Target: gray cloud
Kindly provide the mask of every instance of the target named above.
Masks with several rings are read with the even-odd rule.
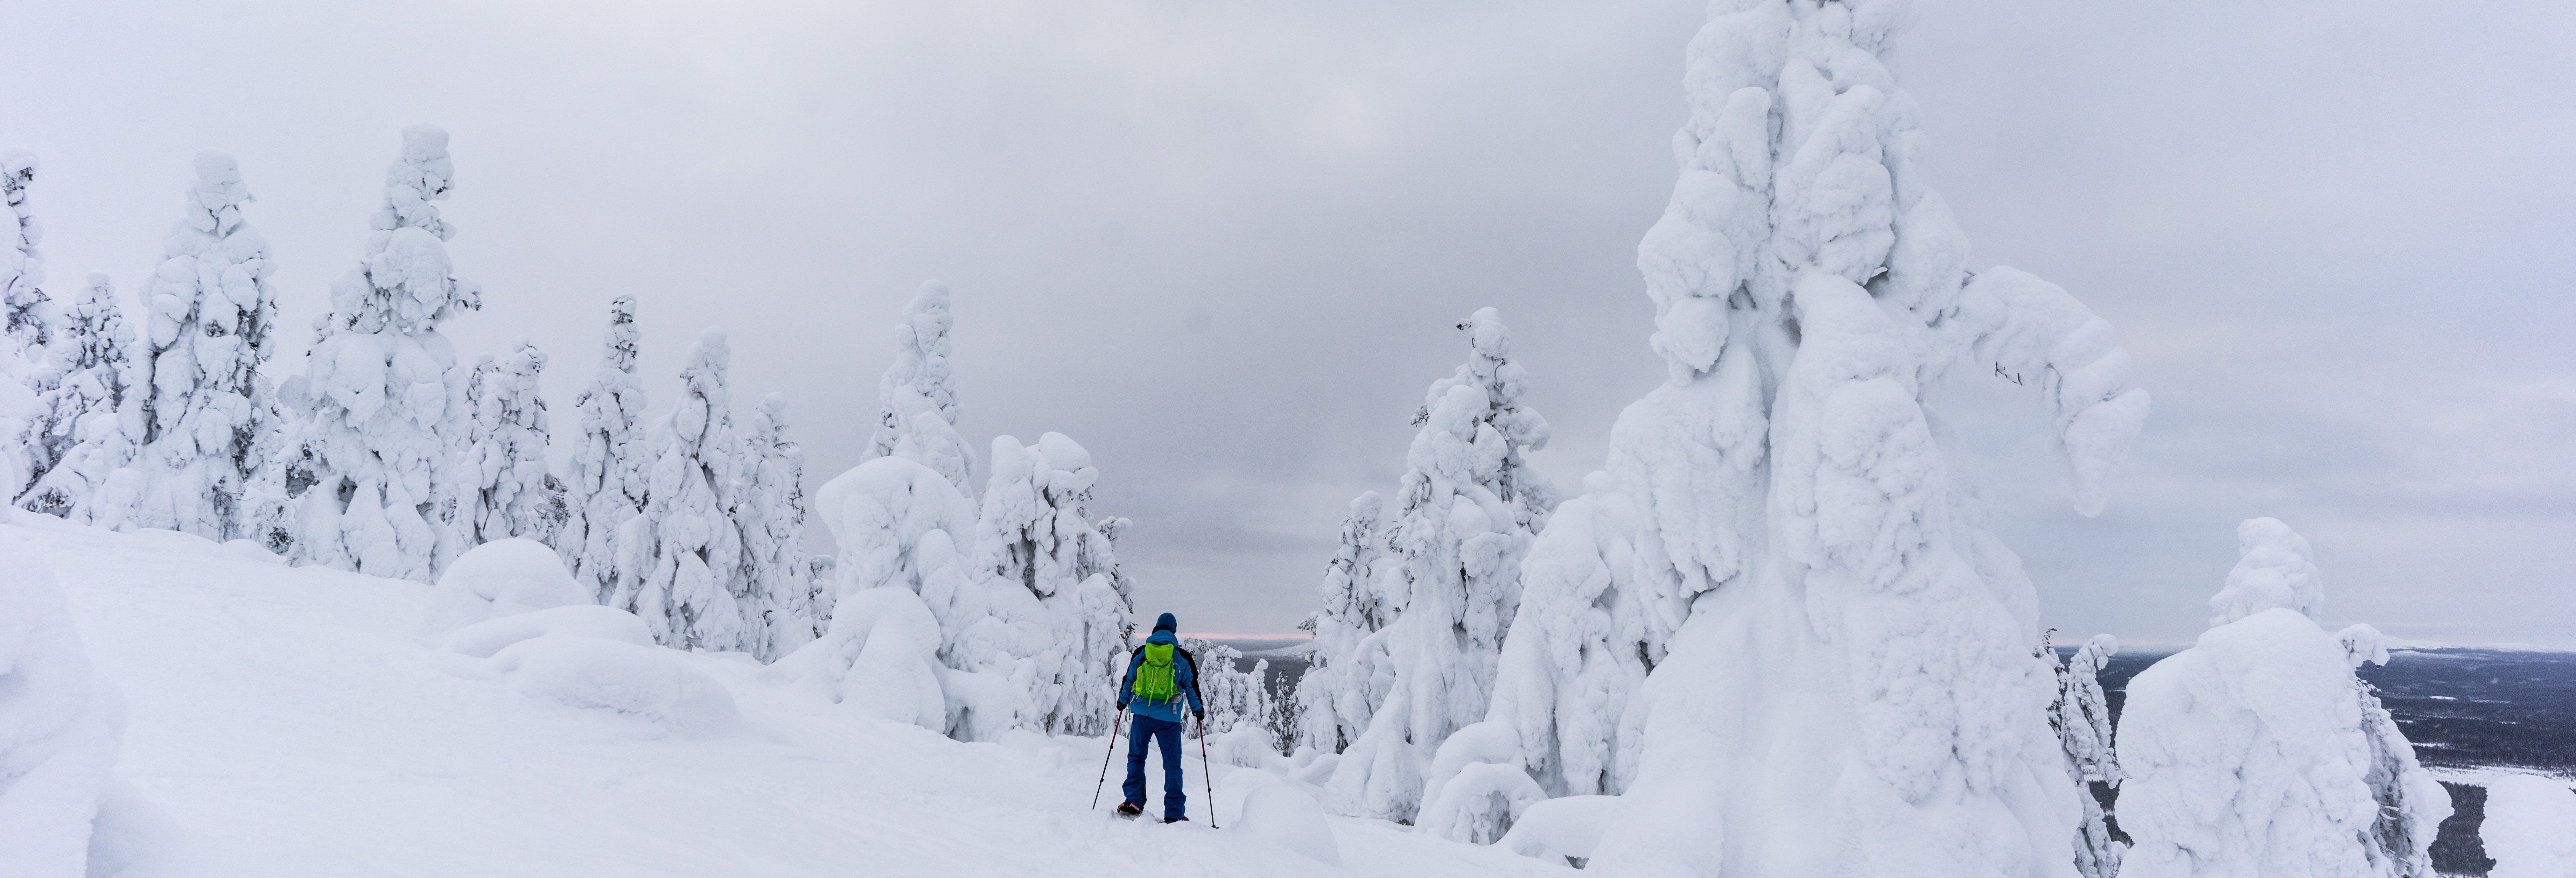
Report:
[[[737,394],[785,391],[816,484],[856,461],[900,304],[922,278],[946,279],[958,293],[957,363],[970,439],[1064,431],[1092,449],[1103,471],[1100,509],[1137,520],[1126,550],[1148,610],[1173,609],[1201,630],[1285,631],[1304,613],[1347,498],[1394,484],[1422,388],[1464,356],[1453,322],[1480,305],[1502,308],[1558,439],[1534,459],[1566,487],[1597,466],[1616,411],[1661,380],[1633,251],[1670,189],[1682,49],[1701,16],[1700,3],[1024,3],[373,7],[45,4],[7,14],[26,34],[0,62],[0,140],[37,149],[54,289],[103,268],[130,291],[149,267],[195,148],[232,150],[260,200],[249,213],[275,246],[290,323],[302,325],[354,258],[401,124],[446,124],[458,166],[456,263],[486,286],[487,310],[450,324],[460,350],[492,350],[525,333],[555,357],[545,388],[560,412],[594,366],[600,314],[614,294],[643,299],[648,388],[667,402],[685,341],[710,323],[733,331]],[[1925,0],[1898,63],[1933,138],[1929,170],[1988,264],[2013,264],[2066,285],[2119,325],[2159,409],[2108,515],[2080,520],[2055,495],[2033,401],[1975,380],[1942,393],[2000,529],[2031,566],[2049,626],[2167,641],[2192,637],[2233,555],[2237,519],[2276,514],[2308,534],[2330,579],[2329,612],[2405,635],[2576,644],[2576,470],[2565,454],[2576,428],[2575,235],[2576,72],[2562,62],[2576,10],[2536,0],[2460,11],[2394,2],[2082,4]],[[278,366],[300,369],[301,331]]]

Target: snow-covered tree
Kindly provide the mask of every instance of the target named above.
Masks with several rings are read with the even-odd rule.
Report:
[[[74,510],[90,503],[113,470],[130,464],[142,432],[140,398],[130,400],[129,378],[134,365],[128,353],[134,342],[107,274],[92,273],[80,298],[74,301],[48,353],[49,381],[25,432],[24,443],[36,465],[33,484],[15,499],[18,507],[58,516],[75,517]]]
[[[549,541],[566,515],[561,487],[547,470],[548,423],[545,403],[539,395],[539,378],[547,358],[523,336],[515,341],[510,352],[488,371],[477,370],[478,387],[469,390],[475,405],[469,449],[460,474],[464,492],[460,525],[469,528],[469,541],[476,545],[512,537]]]
[[[2083,878],[2112,878],[2118,873],[2125,847],[2114,840],[2099,802],[2089,788],[2098,782],[2116,791],[2123,778],[2113,747],[2113,726],[2098,676],[2110,657],[2118,652],[2117,639],[2108,634],[2098,634],[2061,664],[2054,650],[2044,647],[2040,656],[2058,671],[2058,695],[2049,707],[2050,724],[2057,730],[2071,778],[2079,785],[2082,814],[2074,844],[2075,864]]]
[[[275,320],[276,303],[266,279],[275,271],[265,240],[242,219],[241,206],[252,199],[231,156],[214,150],[195,155],[196,183],[188,189],[186,211],[164,240],[164,255],[141,296],[147,308],[146,349],[134,390],[141,395],[143,439],[133,466],[143,487],[135,507],[102,513],[134,526],[179,530],[216,540],[231,539],[243,530],[246,492],[264,466],[255,456],[255,442],[264,430],[267,388],[256,372],[270,354],[268,337]]]
[[[1231,646],[1196,637],[1180,638],[1180,646],[1190,652],[1197,662],[1199,687],[1206,711],[1205,734],[1222,735],[1241,727],[1262,728],[1274,711],[1266,685],[1267,661],[1260,661],[1250,670],[1238,670],[1241,651]],[[1193,728],[1185,733],[1196,736],[1200,732]]]
[[[643,511],[646,501],[648,459],[639,425],[646,406],[645,392],[636,371],[640,339],[633,296],[619,296],[612,301],[604,342],[603,364],[591,383],[576,400],[581,436],[571,455],[566,498],[568,517],[555,542],[577,579],[606,602],[617,586],[615,537],[620,527]]]
[[[1640,243],[1639,260],[1669,378],[1617,419],[1606,474],[1586,480],[1586,500],[1559,510],[1524,569],[1522,617],[1559,623],[1514,627],[1514,660],[1504,663],[1492,720],[1550,735],[1511,735],[1502,759],[1575,791],[1621,791],[1627,817],[1608,827],[1588,866],[1615,874],[2067,875],[2079,806],[2046,717],[2054,676],[2027,654],[2037,636],[2035,595],[2017,559],[1994,538],[1975,494],[1948,466],[1942,422],[1921,400],[1926,385],[1997,372],[2043,394],[2079,512],[2090,513],[2149,408],[2106,324],[2059,288],[2011,268],[1967,272],[1967,242],[1917,168],[1924,142],[1917,111],[1883,61],[1906,6],[1901,0],[1719,0],[1688,51],[1689,120],[1673,141],[1682,172],[1666,212]],[[1844,827],[1834,844],[1816,844],[1815,827]]]
[[[53,318],[51,302],[41,286],[44,281],[40,248],[44,229],[34,216],[28,193],[37,171],[36,156],[22,148],[0,149],[0,204],[5,204],[6,215],[0,215],[0,307],[5,307],[5,334],[19,346],[22,357],[32,362],[39,360],[40,349],[49,344]]]
[[[754,412],[732,517],[741,534],[743,553],[741,579],[760,602],[753,607],[761,627],[754,654],[766,661],[784,655],[819,636],[830,598],[822,596],[822,585],[812,577],[803,546],[807,502],[802,488],[803,452],[786,436],[785,396],[771,392]]]
[[[949,365],[951,316],[949,290],[937,281],[926,281],[908,304],[896,332],[898,347],[896,360],[880,380],[880,420],[863,459],[896,455],[929,466],[964,492],[974,466],[971,448],[957,431],[958,401]]]
[[[620,581],[608,605],[636,613],[660,643],[677,648],[751,652],[758,641],[758,603],[741,577],[743,549],[740,530],[729,520],[740,475],[742,444],[736,439],[730,419],[728,377],[729,347],[722,329],[709,328],[689,350],[681,373],[683,392],[677,409],[652,423],[648,440],[657,457],[651,470],[646,509],[623,526],[617,538]]]
[[[479,286],[454,278],[445,244],[456,232],[432,202],[449,196],[454,175],[445,132],[431,125],[404,128],[402,152],[388,170],[383,205],[372,216],[365,258],[332,286],[332,309],[309,356],[303,392],[312,407],[297,452],[312,483],[300,492],[295,554],[300,561],[381,576],[427,581],[466,545],[471,525],[454,519],[458,504],[463,424],[469,423],[466,394],[471,368],[459,368],[450,342],[437,330],[441,322],[481,306]]]
[[[1007,649],[1030,662],[1019,672],[1032,713],[1023,720],[1029,727],[1055,735],[1094,736],[1109,730],[1116,715],[1116,687],[1124,675],[1132,596],[1123,589],[1112,542],[1097,528],[1088,506],[1098,475],[1088,452],[1069,438],[1050,431],[1035,446],[1023,446],[1012,436],[998,436],[993,443],[990,478],[976,526],[973,570],[1000,617],[1015,637]]]
[[[1355,651],[1385,650],[1391,682],[1387,694],[1336,767],[1327,792],[1335,808],[1355,815],[1409,822],[1420,805],[1427,773],[1443,739],[1487,715],[1504,637],[1520,601],[1520,563],[1551,504],[1546,482],[1527,466],[1522,453],[1545,447],[1548,424],[1518,401],[1528,382],[1524,369],[1509,359],[1509,334],[1494,309],[1486,308],[1458,326],[1470,332],[1470,357],[1453,376],[1433,383],[1414,422],[1422,427],[1410,447],[1387,543],[1393,568],[1381,585],[1397,606],[1392,620]]]
[[[1339,545],[1319,588],[1323,607],[1307,621],[1312,635],[1308,668],[1300,678],[1293,696],[1297,721],[1294,743],[1326,753],[1339,753],[1360,736],[1392,684],[1391,669],[1383,660],[1383,642],[1367,639],[1393,619],[1394,609],[1378,586],[1380,574],[1393,572],[1379,567],[1385,540],[1380,529],[1383,503],[1377,492],[1369,491],[1352,500],[1341,530]],[[1367,653],[1359,649],[1364,642],[1372,647]]]
[[[2127,776],[2118,803],[2121,827],[2135,841],[2120,870],[2124,878],[2293,874],[2318,878],[2431,878],[2428,852],[2438,824],[2452,813],[2447,794],[2417,763],[2412,749],[2355,669],[2364,662],[2388,660],[2378,632],[2363,624],[2332,635],[2317,625],[2324,590],[2307,541],[2273,518],[2244,521],[2238,530],[2242,558],[2211,605],[2219,614],[2193,647],[2164,658],[2131,680],[2118,730],[2119,764]]]

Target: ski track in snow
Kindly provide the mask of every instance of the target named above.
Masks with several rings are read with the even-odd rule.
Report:
[[[1206,778],[1189,774],[1191,825],[1170,827],[1109,817],[1124,759],[1115,764],[1099,812],[1087,811],[1103,752],[1100,739],[1019,737],[1017,746],[959,743],[914,727],[857,719],[754,680],[755,664],[738,654],[694,654],[689,661],[726,683],[744,715],[735,729],[693,739],[638,718],[535,701],[475,672],[481,661],[439,651],[419,631],[430,586],[315,568],[291,568],[233,556],[198,538],[172,532],[113,533],[22,515],[8,526],[46,546],[98,673],[124,690],[130,713],[118,772],[180,825],[184,874],[207,876],[954,875],[1378,875],[1393,876],[1570,874],[1572,870],[1495,849],[1428,839],[1391,824],[1331,818],[1347,869],[1324,865],[1251,834],[1207,828]]]

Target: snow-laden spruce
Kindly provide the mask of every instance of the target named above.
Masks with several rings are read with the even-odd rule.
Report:
[[[972,503],[938,472],[904,457],[880,457],[866,461],[823,485],[814,493],[814,508],[838,547],[832,591],[815,608],[829,621],[817,639],[774,664],[769,674],[817,689],[829,700],[877,717],[922,725],[961,740],[993,740],[1029,715],[1031,656],[1051,628],[1036,597],[1016,583],[997,583],[976,577],[960,542],[973,534],[978,515]],[[936,697],[940,710],[928,710],[921,701]]]
[[[1196,661],[1198,683],[1206,713],[1204,734],[1223,735],[1240,729],[1263,729],[1275,712],[1271,694],[1264,682],[1267,678],[1267,660],[1260,660],[1249,670],[1238,669],[1241,651],[1231,646],[1197,637],[1180,638],[1180,647],[1190,652]],[[1201,729],[1185,729],[1185,734],[1197,736]]]
[[[2057,731],[2070,776],[2078,785],[2082,814],[2074,844],[2075,864],[2083,878],[2112,878],[2118,873],[2126,847],[2114,841],[2099,803],[2089,786],[2098,782],[2116,791],[2123,778],[2113,746],[2113,726],[2099,675],[2109,658],[2118,653],[2118,641],[2110,634],[2098,634],[2060,664],[2053,649],[2044,649],[2041,656],[2057,668],[2058,695],[2049,708],[2050,723]]]
[[[15,499],[18,507],[90,523],[94,514],[94,501],[111,472],[130,463],[143,433],[141,400],[130,391],[134,335],[125,322],[107,274],[92,273],[81,295],[73,301],[53,343],[47,347],[47,384],[25,429],[24,443],[35,463],[33,483]]]
[[[539,394],[539,378],[546,361],[545,355],[522,336],[491,371],[479,374],[479,386],[469,389],[474,408],[469,445],[460,473],[464,491],[458,526],[470,529],[467,538],[474,545],[515,537],[549,541],[566,517],[562,487],[547,471],[548,422],[546,406]]]
[[[1523,617],[1552,622],[1516,628],[1490,720],[1512,729],[1506,760],[1568,793],[1623,792],[1625,812],[1594,849],[1590,867],[1628,875],[1790,874],[2068,875],[2080,807],[2046,716],[2054,676],[2027,646],[2037,640],[2035,595],[2016,558],[1993,537],[1973,490],[1956,479],[1941,445],[1948,432],[1921,400],[1924,387],[1947,376],[2002,375],[2042,394],[2078,512],[2091,513],[2148,408],[2105,324],[2058,287],[2009,268],[1967,272],[1967,242],[1917,168],[1924,141],[1915,108],[1882,60],[1906,6],[1898,0],[1719,0],[1691,45],[1685,82],[1692,117],[1673,141],[1681,173],[1666,211],[1640,244],[1639,263],[1657,319],[1651,345],[1668,363],[1668,381],[1623,412],[1612,431],[1607,473],[1586,480],[1586,497],[1564,507],[1525,565]]]
[[[1393,683],[1383,641],[1369,638],[1392,620],[1395,609],[1378,583],[1392,568],[1380,568],[1385,534],[1381,532],[1383,499],[1372,490],[1354,498],[1341,528],[1339,545],[1319,588],[1323,606],[1302,625],[1312,634],[1309,663],[1293,695],[1297,720],[1295,744],[1327,754],[1338,754],[1359,738]],[[1359,650],[1363,642],[1372,647],[1367,653]]]
[[[863,459],[892,456],[906,458],[930,467],[962,491],[968,490],[973,464],[972,450],[955,428],[959,406],[949,363],[951,318],[949,290],[938,281],[926,281],[908,304],[896,331],[897,357],[880,381],[880,420]]]
[[[2210,604],[2219,614],[2193,647],[2161,660],[2131,680],[2118,730],[2119,764],[2127,776],[2117,803],[2120,827],[2135,840],[2119,873],[2126,878],[2212,878],[2251,875],[2300,875],[2315,878],[2432,877],[2428,853],[2437,825],[2452,813],[2447,793],[2417,762],[2412,749],[2355,669],[2364,662],[2386,662],[2387,653],[2376,630],[2361,624],[2330,635],[2314,619],[2322,606],[2323,586],[2307,542],[2276,519],[2257,518],[2239,525],[2242,558]]]
[[[645,509],[649,459],[639,426],[646,407],[645,391],[636,372],[641,334],[635,322],[635,297],[628,295],[614,298],[604,338],[602,365],[590,385],[575,399],[581,435],[571,454],[566,493],[567,520],[554,541],[577,579],[593,590],[598,600],[606,602],[617,588],[615,536],[622,526]]]
[[[115,524],[177,530],[220,541],[242,532],[250,484],[263,470],[250,441],[263,432],[268,390],[257,370],[268,357],[268,337],[276,318],[276,300],[266,280],[275,270],[265,240],[242,218],[242,205],[253,200],[231,155],[207,150],[194,156],[196,182],[188,189],[186,211],[164,240],[163,255],[141,296],[146,308],[145,347],[134,386],[142,398],[144,436],[132,467],[139,474],[140,495],[131,503],[114,482],[102,488],[102,519]]]
[[[973,572],[1006,619],[1017,621],[1012,653],[1030,662],[1019,674],[1027,692],[1029,714],[1022,724],[1052,735],[1095,736],[1111,729],[1116,713],[1116,689],[1124,674],[1132,598],[1118,572],[1113,543],[1099,528],[1088,506],[1098,475],[1088,451],[1069,438],[1051,431],[1027,447],[1010,436],[995,437],[992,447],[989,481],[975,528]],[[1024,615],[1026,604],[1013,588],[1036,601],[1034,618]]]
[[[93,824],[118,754],[122,712],[114,691],[92,677],[88,657],[61,590],[55,582],[41,548],[10,534],[0,534],[0,875],[29,878],[76,878],[88,873]],[[11,514],[0,506],[0,521]]]
[[[1523,452],[1543,448],[1549,436],[1545,420],[1518,402],[1528,383],[1525,370],[1510,359],[1510,335],[1494,309],[1486,307],[1458,326],[1469,333],[1470,357],[1452,376],[1433,383],[1414,421],[1422,427],[1409,449],[1387,538],[1392,570],[1381,585],[1396,607],[1393,621],[1355,648],[1356,653],[1385,652],[1390,687],[1358,738],[1344,751],[1327,788],[1327,804],[1346,814],[1402,821],[1415,817],[1437,751],[1452,732],[1486,717],[1504,637],[1521,599],[1520,563],[1551,504],[1547,484],[1526,463]]]
[[[0,204],[7,213],[0,215],[0,308],[5,308],[5,335],[17,344],[23,355],[34,361],[37,350],[49,344],[53,316],[49,297],[42,289],[44,278],[40,248],[44,229],[35,216],[28,196],[39,165],[34,155],[23,148],[0,149]]]
[[[444,243],[456,233],[432,202],[448,197],[454,180],[445,131],[429,125],[404,128],[401,153],[388,170],[383,205],[374,213],[363,261],[331,286],[332,308],[311,351],[301,394],[312,407],[299,445],[313,483],[301,490],[294,552],[298,561],[381,576],[426,581],[468,544],[456,511],[458,457],[470,417],[466,399],[470,369],[458,367],[452,345],[437,329],[443,321],[481,306],[479,286],[455,278]]]
[[[619,585],[607,604],[642,617],[658,643],[684,649],[751,651],[760,640],[757,606],[741,577],[743,548],[740,532],[728,516],[734,505],[743,446],[735,437],[729,411],[729,346],[722,330],[709,328],[689,350],[681,374],[683,389],[677,409],[652,423],[647,443],[655,455],[647,491],[649,503],[639,516],[625,523],[617,537]]]
[[[757,603],[749,610],[756,615],[762,633],[752,651],[764,661],[791,653],[820,634],[820,610],[829,604],[807,561],[802,538],[805,527],[806,499],[801,484],[804,468],[803,451],[787,435],[785,396],[771,392],[754,411],[731,515],[742,536],[742,567],[738,576]]]

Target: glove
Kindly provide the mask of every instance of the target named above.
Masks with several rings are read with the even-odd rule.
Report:
[[[1203,710],[1194,710],[1193,715],[1196,720],[1204,724],[1204,717],[1205,715]]]
[[[1122,699],[1117,704],[1118,707],[1122,712],[1128,708],[1128,702]]]

